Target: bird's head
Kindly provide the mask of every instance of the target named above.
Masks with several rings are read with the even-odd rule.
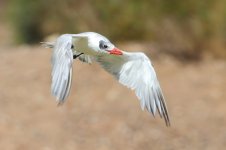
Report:
[[[104,51],[110,54],[117,55],[122,55],[122,51],[117,48],[110,42],[102,40],[100,40],[99,43],[99,47],[100,51]]]
[[[105,37],[97,33],[92,33],[90,37],[89,38],[89,47],[90,47],[94,50],[100,53],[106,53],[114,55],[121,55],[123,54],[121,50],[117,48]]]

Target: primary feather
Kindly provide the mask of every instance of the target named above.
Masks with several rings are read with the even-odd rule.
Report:
[[[169,126],[170,122],[167,109],[163,95],[154,69],[146,55],[142,53],[133,53],[123,52],[124,56],[102,55],[97,58],[97,60],[105,70],[114,75],[118,81],[122,84],[135,91],[136,95],[140,101],[141,107],[143,109],[145,108],[154,115],[156,114],[156,110],[158,110],[159,114],[164,117],[167,126]]]
[[[53,47],[52,64],[52,74],[51,72],[52,77],[52,81],[51,90],[53,95],[56,96],[57,99],[60,105],[64,100],[68,97],[71,86],[72,74],[73,53],[71,50],[71,36],[67,35],[63,35],[59,37]]]

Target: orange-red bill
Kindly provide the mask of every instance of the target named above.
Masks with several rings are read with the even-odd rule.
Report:
[[[114,48],[114,49],[107,51],[111,54],[118,55],[122,55],[123,54],[122,51],[117,48]]]

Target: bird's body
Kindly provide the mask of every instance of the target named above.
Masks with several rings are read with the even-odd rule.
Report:
[[[62,104],[66,99],[68,97],[71,85],[72,75],[72,68],[73,58],[78,58],[82,61],[87,63],[91,63],[94,61],[98,62],[106,71],[110,73],[122,84],[135,91],[136,95],[140,101],[142,109],[146,108],[150,112],[155,115],[157,110],[162,118],[163,115],[167,126],[169,126],[170,122],[165,102],[157,77],[155,72],[148,57],[143,53],[139,52],[133,53],[122,51],[117,48],[105,37],[97,33],[91,32],[84,32],[86,33],[74,34],[64,34],[57,38],[57,40],[53,43],[44,43],[45,47],[53,48],[52,63],[52,87],[51,85],[52,94],[56,97],[59,104]]]

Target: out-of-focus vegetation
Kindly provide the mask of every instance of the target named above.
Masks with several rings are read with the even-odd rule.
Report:
[[[87,31],[93,31],[101,33],[114,40],[119,40],[123,41],[128,40],[140,40],[157,43],[157,45],[165,51],[178,55],[194,58],[199,57],[202,52],[210,52],[215,56],[226,58],[226,0],[189,0],[185,1],[177,0],[123,0],[89,0],[41,0],[37,1],[25,0],[11,0],[8,5],[8,9],[10,13],[10,18],[17,34],[17,38],[20,42],[33,43],[41,41],[46,36],[53,33],[75,33]]]

